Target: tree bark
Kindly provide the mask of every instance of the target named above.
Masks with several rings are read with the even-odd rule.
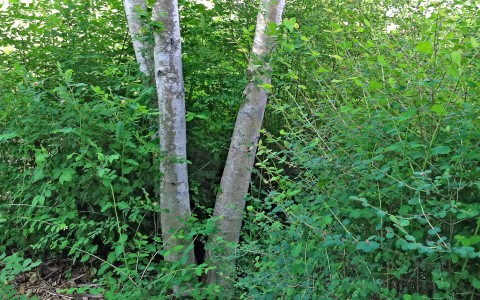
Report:
[[[206,251],[207,259],[218,268],[208,274],[207,282],[221,285],[224,289],[224,295],[228,298],[233,292],[233,280],[235,276],[235,261],[233,257],[234,248],[239,240],[243,212],[245,205],[245,197],[248,191],[258,141],[268,96],[267,90],[260,86],[271,83],[271,68],[268,62],[269,54],[274,50],[275,38],[266,33],[267,25],[271,23],[280,24],[286,0],[261,0],[257,21],[253,47],[248,69],[251,78],[245,90],[246,98],[238,113],[226,163],[221,182],[221,188],[217,198],[214,210],[214,216],[219,217],[216,234],[210,236]],[[186,263],[195,263],[192,241],[185,239],[182,230],[185,221],[191,213],[186,158],[186,144],[185,97],[181,56],[181,43],[178,8],[178,0],[157,0],[154,5],[152,18],[155,24],[162,24],[154,33],[155,44],[153,49],[154,75],[157,91],[159,114],[159,134],[162,157],[160,165],[162,176],[160,185],[161,225],[164,248],[167,252],[165,260],[173,262],[186,258]],[[137,60],[143,73],[148,76],[151,72],[148,43],[134,39],[140,35],[144,27],[134,8],[146,9],[145,0],[124,0],[125,8]],[[174,251],[181,248],[185,251]]]
[[[147,28],[145,23],[139,15],[139,11],[147,12],[147,6],[145,0],[124,0],[124,5],[127,21],[136,59],[139,65],[140,71],[147,77],[149,81],[153,81],[153,71],[154,67],[153,52],[153,47],[147,40],[141,39],[147,34],[146,29]]]
[[[159,130],[160,148],[162,155],[160,170],[162,176],[160,185],[161,225],[164,247],[169,253],[165,256],[165,260],[173,262],[178,261],[186,255],[188,263],[194,263],[193,242],[182,237],[183,221],[187,219],[191,214],[186,156],[186,121],[185,98],[181,54],[181,40],[179,23],[178,4],[177,0],[157,0],[153,8],[153,21],[163,25],[154,32],[155,43],[154,50],[155,74],[159,112]],[[183,251],[175,251],[179,246],[183,246]]]
[[[241,105],[238,113],[232,137],[227,160],[221,180],[220,191],[217,197],[214,210],[214,216],[219,218],[217,225],[217,233],[209,237],[207,248],[207,259],[218,268],[208,274],[207,282],[220,284],[225,290],[225,295],[232,292],[235,273],[234,247],[239,241],[243,213],[245,206],[245,196],[247,195],[258,142],[268,96],[267,90],[261,87],[262,84],[270,84],[272,70],[268,62],[270,53],[274,50],[275,42],[274,36],[270,36],[266,33],[267,25],[271,23],[280,24],[286,0],[260,0],[260,6],[257,20],[252,53],[249,63],[248,73],[252,76],[245,90],[246,101]]]

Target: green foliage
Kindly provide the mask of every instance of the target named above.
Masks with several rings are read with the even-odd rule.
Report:
[[[322,1],[300,0],[289,3],[281,27],[269,26],[269,32],[280,40],[271,62],[275,76],[271,85],[265,85],[271,95],[251,193],[247,208],[241,247],[233,252],[238,264],[238,297],[258,299],[366,299],[479,298],[480,243],[479,170],[479,28],[474,1],[454,1],[449,7],[440,1],[416,6],[409,1]],[[64,294],[85,293],[103,296],[107,299],[171,299],[173,285],[196,299],[221,298],[223,292],[215,285],[206,286],[200,280],[212,267],[200,261],[199,265],[163,262],[162,240],[158,228],[158,164],[161,157],[155,137],[157,113],[152,107],[153,89],[142,85],[133,56],[120,1],[37,1],[29,4],[11,0],[9,9],[0,11],[4,29],[0,34],[1,65],[0,78],[0,248],[0,290],[7,299],[18,297],[12,281],[21,273],[31,271],[42,261],[67,257],[94,270],[97,287],[65,288]],[[242,100],[257,5],[256,1],[215,1],[213,9],[188,1],[180,1],[188,129],[188,152],[191,192],[195,213],[178,234],[191,237],[200,247],[214,231],[213,220],[207,219],[214,200],[238,106]],[[187,251],[180,247],[171,251]]]
[[[34,268],[41,264],[41,259],[34,262],[29,258],[26,259],[22,257],[21,258],[17,252],[13,254],[8,256],[4,253],[0,255],[0,265],[1,269],[0,276],[0,295],[4,297],[8,297],[10,299],[19,299],[17,300],[28,299],[24,296],[16,296],[17,291],[11,283],[14,281],[15,277],[22,273],[30,271]],[[29,299],[37,299],[35,296]]]
[[[0,156],[3,163],[0,167],[0,229],[6,233],[0,239],[0,253],[20,252],[29,257],[41,257],[47,260],[67,256],[76,264],[86,264],[95,272],[98,282],[105,288],[88,290],[89,294],[104,294],[107,298],[163,296],[169,298],[174,285],[194,290],[191,295],[202,298],[219,293],[217,285],[206,286],[197,282],[210,268],[204,264],[186,267],[184,263],[169,264],[163,261],[162,241],[158,229],[158,202],[156,188],[159,181],[158,166],[160,155],[156,137],[157,112],[152,109],[153,90],[141,84],[128,35],[121,2],[72,1],[68,3],[41,1],[29,4],[11,1],[7,10],[0,12],[5,23],[0,50],[4,56],[4,71],[0,72]],[[214,229],[211,223],[202,224],[207,215],[202,208],[212,204],[235,116],[232,106],[237,108],[245,82],[243,70],[247,60],[232,42],[240,39],[242,32],[236,21],[222,14],[235,11],[239,7],[229,4],[210,10],[204,6],[182,2],[182,35],[189,37],[183,44],[189,128],[189,151],[192,197],[201,220],[193,218],[181,233],[202,241]],[[255,16],[253,6],[243,3],[250,8],[241,12],[243,24],[246,15]],[[224,33],[237,31],[235,40],[229,40]],[[70,294],[88,291],[72,288],[63,292]],[[227,53],[237,59],[231,61],[221,57]]]
[[[385,17],[387,11],[369,10],[369,1],[341,7],[328,1],[319,6],[324,16],[330,16],[331,24],[316,22],[317,35],[308,35],[312,30],[309,25],[299,26],[294,19],[285,20],[275,63],[280,64],[272,97],[270,115],[276,121],[268,123],[258,155],[258,196],[251,199],[245,223],[244,244],[239,251],[245,254],[242,270],[245,274],[236,285],[246,290],[244,297],[273,299],[283,296],[294,299],[363,299],[369,297],[386,299],[459,298],[478,298],[478,267],[480,252],[478,197],[480,193],[478,147],[480,140],[478,116],[479,112],[478,51],[475,34],[478,30],[474,6],[463,3],[463,8],[431,5],[431,15],[411,11],[408,5],[397,3],[398,16]],[[400,27],[396,31],[385,31],[392,20]],[[352,10],[362,11],[354,15]]]
[[[253,38],[254,20],[256,13],[256,4],[252,7],[253,2],[247,1],[240,4],[227,1],[219,1],[213,8],[209,9],[204,5],[188,1],[181,4],[181,28],[184,39],[182,46],[186,96],[188,148],[188,158],[192,163],[189,167],[191,194],[197,213],[207,216],[200,208],[205,207],[213,207],[219,179],[225,161],[237,111],[242,99],[242,93],[247,83],[245,72],[248,62],[248,58],[245,54],[251,48],[249,44]],[[232,17],[238,15],[236,19]]]
[[[130,46],[127,42],[128,30],[121,1],[74,0],[64,1],[55,1],[41,0],[39,1],[5,1],[5,9],[0,10],[0,17],[3,29],[0,33],[0,52],[2,56],[2,65],[9,69],[17,63],[35,74],[48,77],[56,72],[56,63],[60,62],[65,68],[75,70],[76,80],[90,84],[108,84],[113,88],[113,82],[107,79],[113,79],[104,73],[112,66],[127,62],[126,51]]]
[[[181,281],[193,281],[192,273],[180,273],[178,265],[172,265],[162,262],[161,238],[151,222],[160,211],[155,195],[155,184],[159,179],[157,168],[160,156],[157,140],[152,139],[157,113],[147,107],[152,95],[138,80],[127,82],[129,89],[125,95],[116,94],[112,90],[73,81],[74,72],[68,69],[39,83],[31,74],[19,69],[4,75],[13,79],[9,88],[1,97],[2,131],[0,135],[1,149],[1,177],[0,230],[4,233],[0,238],[0,253],[9,253],[17,249],[45,259],[60,256],[68,256],[73,262],[90,265],[108,289],[89,290],[93,293],[121,294],[121,288],[133,286],[126,291],[148,295],[149,291],[167,290]],[[25,270],[27,259],[22,268],[9,264],[0,272],[1,276],[9,276]],[[196,235],[199,228],[184,233]],[[74,289],[65,292],[81,292]],[[15,78],[24,78],[16,82]]]

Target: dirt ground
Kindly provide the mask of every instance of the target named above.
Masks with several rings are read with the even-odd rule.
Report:
[[[94,295],[87,293],[90,288],[98,287],[98,284],[93,283],[92,271],[87,265],[73,266],[71,260],[59,260],[57,261],[50,261],[43,263],[32,271],[24,273],[18,276],[13,283],[17,291],[17,295],[23,295],[29,297],[35,297],[42,300],[77,299],[85,300],[96,299],[105,299],[100,295]]]

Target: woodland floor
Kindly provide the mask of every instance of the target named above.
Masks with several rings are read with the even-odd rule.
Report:
[[[26,296],[30,298],[34,296],[42,300],[77,299],[85,300],[96,299],[104,299],[104,297],[97,295],[93,295],[85,293],[68,293],[67,290],[74,288],[81,289],[87,287],[95,287],[96,284],[92,283],[92,277],[89,269],[86,265],[72,266],[71,260],[54,260],[43,263],[33,270],[29,272],[23,273],[16,278],[14,284],[18,292],[17,294]]]

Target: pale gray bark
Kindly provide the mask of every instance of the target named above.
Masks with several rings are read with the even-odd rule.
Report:
[[[141,72],[151,81],[153,78],[153,69],[154,65],[153,58],[153,46],[149,42],[141,39],[147,34],[146,29],[146,24],[139,15],[137,11],[147,11],[147,6],[145,0],[124,0],[124,7],[134,50],[135,56]]]
[[[252,54],[249,64],[249,73],[252,77],[245,90],[246,100],[241,106],[237,118],[226,164],[221,181],[221,189],[218,195],[213,214],[220,218],[217,224],[218,232],[209,238],[209,244],[207,248],[207,259],[219,268],[209,274],[208,282],[220,284],[225,288],[225,297],[231,293],[232,281],[235,271],[235,261],[227,259],[233,255],[233,248],[226,246],[237,244],[239,239],[246,194],[248,189],[268,94],[260,85],[271,83],[271,69],[268,63],[269,54],[273,51],[275,40],[273,36],[269,36],[265,33],[268,23],[280,24],[286,0],[260,0],[260,8],[258,14]],[[160,114],[159,121],[159,134],[162,157],[160,168],[162,175],[160,188],[161,224],[165,250],[170,252],[164,257],[168,261],[177,261],[184,257],[184,253],[171,250],[180,245],[185,249],[191,249],[186,252],[187,262],[194,263],[192,241],[184,239],[182,234],[183,221],[191,215],[186,158],[186,142],[185,99],[181,55],[181,42],[178,9],[178,0],[157,0],[154,5],[152,19],[157,24],[162,24],[162,28],[156,28],[154,34],[155,44],[153,54],[155,80]],[[135,15],[135,7],[146,8],[144,0],[124,0],[125,8],[138,62],[143,73],[148,76],[151,72],[147,44],[133,38],[142,33],[142,20]]]
[[[217,225],[217,233],[209,237],[207,249],[207,257],[210,262],[217,266],[217,269],[209,274],[208,282],[220,284],[224,287],[226,293],[231,292],[231,281],[229,277],[234,280],[235,268],[235,261],[231,260],[234,248],[227,245],[236,245],[239,239],[243,213],[245,205],[245,198],[247,194],[259,138],[259,132],[262,125],[268,94],[260,85],[271,83],[271,68],[268,62],[269,54],[273,51],[275,44],[275,38],[266,34],[267,24],[272,23],[281,24],[282,15],[286,0],[260,0],[260,6],[257,20],[251,59],[249,63],[249,73],[252,77],[245,90],[246,100],[241,106],[237,116],[228,155],[214,209],[214,216],[219,218]]]
[[[181,244],[185,249],[192,248],[186,253],[189,263],[194,263],[194,258],[192,241],[181,237],[183,221],[191,215],[186,157],[186,143],[185,98],[181,54],[181,41],[177,0],[157,0],[154,6],[152,19],[156,22],[163,24],[162,28],[158,28],[154,33],[155,43],[154,50],[155,74],[159,111],[159,129],[160,147],[162,154],[160,169],[162,176],[160,187],[161,219],[162,235],[164,242],[164,250],[171,251]],[[174,251],[164,257],[168,261],[177,261],[181,259],[184,251],[178,252]]]

